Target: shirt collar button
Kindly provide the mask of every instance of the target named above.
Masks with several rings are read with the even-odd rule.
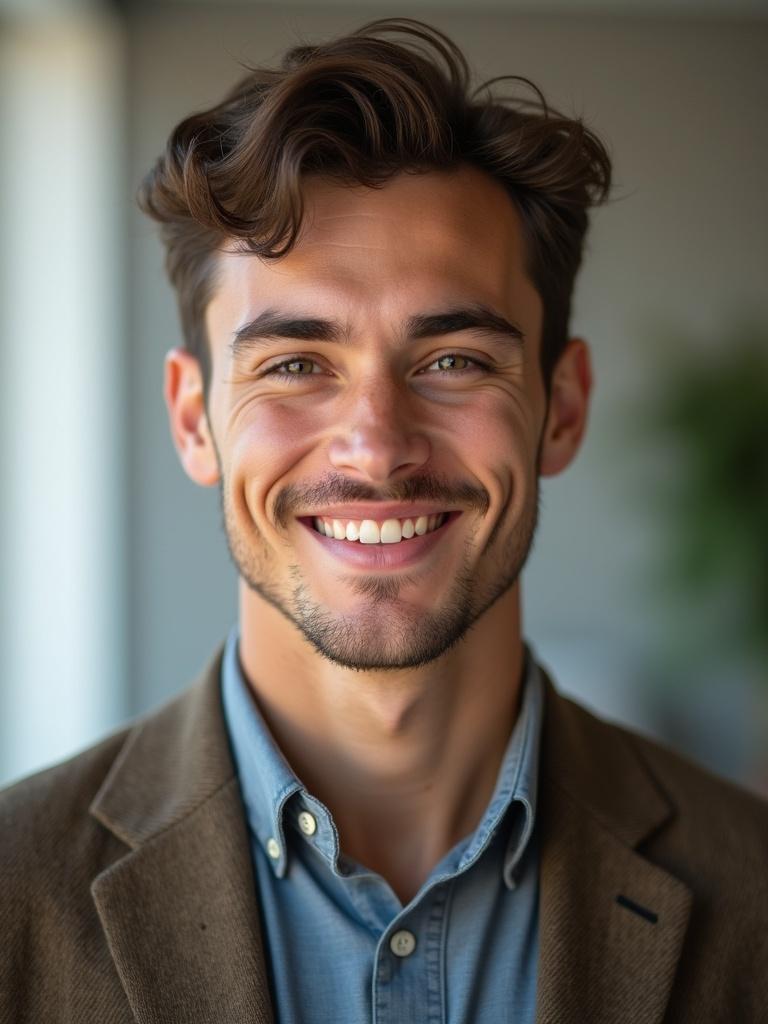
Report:
[[[314,835],[317,829],[317,822],[314,816],[309,811],[302,811],[298,816],[298,821],[299,827],[303,834],[310,836]]]

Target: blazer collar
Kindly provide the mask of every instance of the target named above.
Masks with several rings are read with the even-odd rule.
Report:
[[[545,718],[541,770],[540,946],[536,1024],[582,1020],[597,1024],[620,1020],[626,1024],[658,1024],[664,1016],[688,921],[692,895],[685,884],[638,852],[638,847],[675,815],[675,808],[648,769],[628,733],[617,730],[558,693],[545,672]]]
[[[130,848],[125,856],[95,878],[91,890],[114,961],[136,1020],[142,1024],[164,1020],[193,1021],[197,1024],[235,1024],[245,1020],[263,1024],[273,1021],[244,812],[224,726],[219,696],[220,648],[198,681],[180,697],[133,729],[91,806],[91,812]]]

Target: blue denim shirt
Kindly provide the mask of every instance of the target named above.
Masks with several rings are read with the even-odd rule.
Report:
[[[223,707],[247,814],[274,1008],[277,1024],[505,1024],[534,1024],[538,957],[538,858],[535,819],[543,688],[537,663],[527,646],[520,712],[503,759],[493,795],[476,830],[457,844],[433,870],[413,899],[404,907],[384,878],[344,856],[333,819],[326,807],[304,788],[275,744],[243,676],[238,654],[238,627],[234,625],[227,640],[222,671]]]

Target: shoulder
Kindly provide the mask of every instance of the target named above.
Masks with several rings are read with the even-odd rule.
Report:
[[[657,780],[662,784],[677,807],[685,812],[691,822],[711,835],[724,826],[736,827],[743,838],[752,837],[764,847],[768,846],[768,801],[738,784],[716,774],[664,744],[627,729],[622,729],[623,734]]]
[[[183,790],[188,779],[196,780],[195,773],[205,775],[212,762],[218,763],[226,743],[219,704],[220,647],[199,675],[164,703],[134,719],[93,745],[64,761],[20,780],[0,792],[0,827],[8,840],[2,847],[19,850],[26,845],[42,843],[60,834],[71,849],[74,839],[73,826],[89,824],[92,829],[100,828],[98,807],[102,794],[116,775],[120,774],[122,794],[129,803],[132,796],[138,801],[146,799],[162,783],[166,788]]]
[[[78,854],[83,857],[88,847],[105,840],[104,831],[89,813],[89,807],[123,746],[131,728],[126,727],[104,739],[97,744],[58,764],[20,780],[0,792],[0,830],[4,838],[0,852],[0,874],[6,894],[13,892],[15,883],[37,874],[48,877],[55,873],[57,859],[66,861],[70,870]]]
[[[117,993],[120,987],[104,945],[90,889],[95,874],[107,868],[127,852],[125,845],[89,814],[90,805],[123,746],[128,730],[123,730],[65,762],[20,780],[0,793],[0,932],[4,938],[0,961],[0,1020],[61,1020],[87,1019],[85,978],[91,993],[110,983]]]
[[[125,858],[135,855],[145,840],[192,810],[230,779],[231,770],[225,733],[218,707],[218,653],[202,675],[167,702],[68,760],[23,779],[0,792],[0,929],[4,941],[0,960],[0,1020],[86,1020],[94,1016],[94,992],[100,992],[111,1020],[131,1019],[93,895],[93,885]]]
[[[728,878],[732,884],[739,877],[757,885],[768,904],[768,802],[753,792],[716,774],[661,742],[624,725],[604,719],[573,700],[557,693],[558,715],[569,720],[571,730],[579,735],[584,756],[598,761],[598,772],[622,771],[633,760],[671,810],[663,827],[646,839],[644,846],[658,860],[682,877],[696,877],[698,885]],[[624,799],[631,799],[631,793],[624,791]]]
[[[714,773],[700,764],[676,751],[669,746],[629,728],[602,720],[603,728],[612,729],[618,732],[644,762],[650,772],[664,788],[677,807],[703,826],[710,833],[726,821],[740,825],[747,833],[752,834],[764,844],[768,842],[768,801],[738,784]]]
[[[625,725],[605,719],[576,701],[557,693],[558,702],[567,708],[567,713],[579,722],[579,727],[589,741],[602,746],[617,743],[631,750],[678,810],[685,813],[692,825],[698,823],[710,833],[726,821],[732,825],[737,824],[763,844],[768,843],[768,801],[738,784],[718,775],[662,742]]]

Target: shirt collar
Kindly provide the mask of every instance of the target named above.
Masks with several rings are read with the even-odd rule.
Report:
[[[300,793],[302,804],[311,808],[329,838],[324,851],[332,866],[336,865],[339,855],[338,835],[327,808],[308,794],[275,743],[244,678],[238,655],[239,628],[235,623],[227,638],[222,665],[222,694],[223,708],[249,825],[270,860],[277,875],[282,878],[286,869],[286,807],[291,804],[293,817],[298,813],[293,795]],[[540,670],[531,648],[526,644],[524,651],[523,687],[519,713],[502,760],[493,795],[477,828],[457,849],[456,871],[466,870],[480,857],[509,811],[509,835],[503,869],[504,883],[512,890],[516,884],[516,873],[533,831],[535,821],[541,725],[543,714],[543,686]]]
[[[534,829],[537,799],[540,743],[544,693],[541,672],[531,647],[527,643],[524,647],[524,660],[520,709],[501,764],[494,793],[483,817],[462,858],[463,863],[473,861],[482,852],[505,815],[509,816],[509,833],[503,871],[504,882],[510,890],[515,888],[518,870]]]
[[[276,873],[282,878],[286,868],[286,843],[283,810],[291,796],[302,789],[300,782],[274,741],[244,678],[238,655],[239,628],[235,623],[227,637],[222,664],[222,696],[223,708],[249,825],[272,862]]]

